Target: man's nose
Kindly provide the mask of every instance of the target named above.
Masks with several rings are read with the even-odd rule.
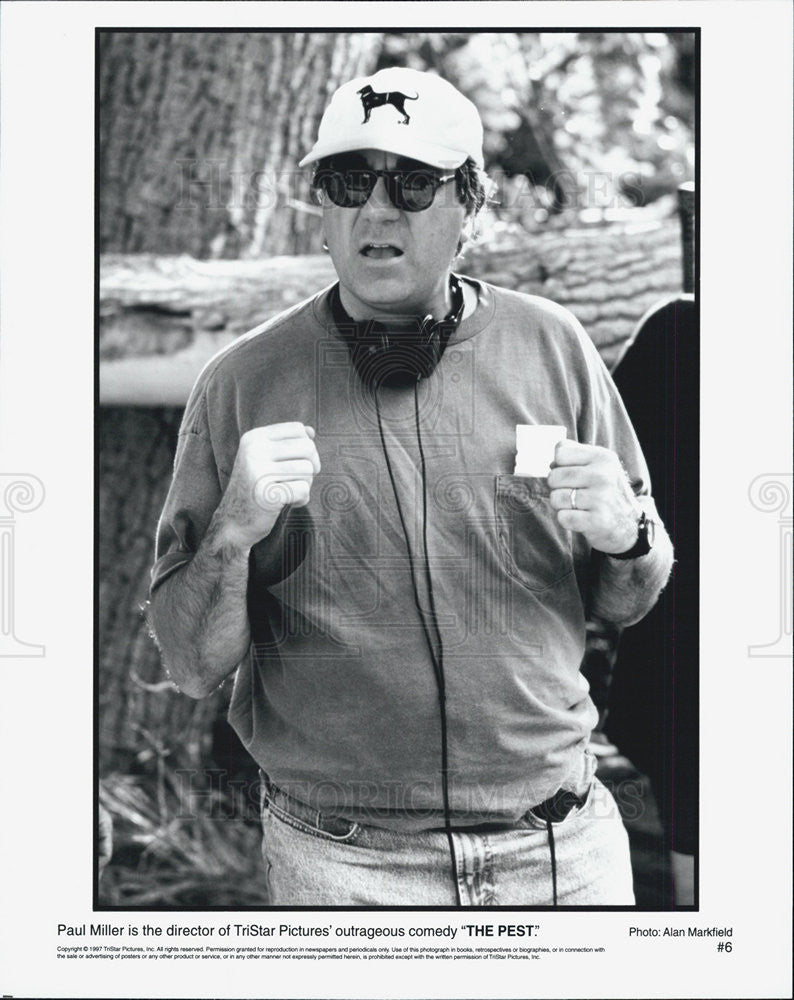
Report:
[[[378,176],[376,183],[368,199],[362,209],[369,213],[376,215],[380,218],[395,218],[399,217],[399,210],[393,203],[390,198],[386,187],[385,180],[382,176]]]

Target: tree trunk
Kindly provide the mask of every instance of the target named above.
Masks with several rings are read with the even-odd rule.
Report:
[[[104,773],[117,766],[125,771],[135,756],[142,764],[151,753],[168,754],[175,763],[195,767],[207,752],[212,726],[225,696],[222,690],[204,701],[194,701],[178,693],[165,676],[155,644],[149,637],[143,614],[156,524],[169,484],[181,411],[177,409],[102,408],[100,412],[99,465],[98,669],[100,766]]]
[[[104,31],[99,37],[99,112],[100,246],[101,251],[187,253],[198,258],[231,258],[319,251],[319,227],[310,202],[307,177],[296,165],[313,144],[319,119],[331,93],[340,83],[372,68],[381,44],[381,35],[368,33]]]

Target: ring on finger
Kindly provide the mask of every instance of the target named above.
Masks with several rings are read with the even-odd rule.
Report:
[[[571,488],[570,497],[570,506],[572,510],[576,510],[577,508],[576,498],[577,488]]]

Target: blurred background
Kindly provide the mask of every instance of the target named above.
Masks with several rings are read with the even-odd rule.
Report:
[[[266,905],[260,870],[256,774],[224,719],[229,684],[199,703],[177,694],[166,679],[143,619],[155,526],[168,484],[178,425],[189,388],[206,360],[235,337],[334,280],[333,269],[321,249],[319,214],[298,161],[313,144],[320,116],[336,86],[354,77],[396,64],[437,71],[475,102],[484,121],[486,168],[498,186],[474,247],[468,250],[459,270],[505,286],[547,296],[571,309],[587,329],[609,368],[615,365],[648,308],[692,282],[691,242],[683,256],[676,189],[694,178],[696,53],[694,33],[558,32],[102,32],[98,35],[98,205],[100,406],[98,412],[98,753],[103,846],[113,827],[112,859],[98,879],[98,904],[131,908]],[[641,775],[628,769],[617,792],[634,819],[639,905],[665,909],[669,876],[656,834],[653,802]]]

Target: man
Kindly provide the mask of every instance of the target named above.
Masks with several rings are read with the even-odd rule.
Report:
[[[434,75],[394,67],[340,87],[322,118],[317,143],[300,165],[313,164],[327,246],[340,281],[264,325],[216,356],[201,374],[184,414],[171,489],[160,521],[149,618],[172,678],[189,696],[203,697],[237,669],[229,719],[263,772],[263,850],[271,900],[275,905],[630,905],[633,901],[627,839],[613,800],[596,781],[587,739],[597,717],[580,673],[587,609],[624,625],[651,608],[669,573],[673,552],[649,494],[646,468],[628,420],[594,347],[573,317],[552,303],[454,275],[450,269],[485,198],[481,123],[475,107],[454,88]],[[548,476],[514,475],[516,425],[562,425]]]

